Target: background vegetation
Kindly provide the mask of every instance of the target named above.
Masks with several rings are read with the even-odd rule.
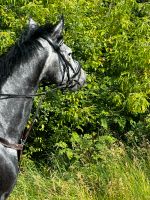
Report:
[[[31,17],[40,24],[48,22],[56,22],[61,14],[64,14],[65,22],[64,41],[74,50],[74,55],[81,63],[88,75],[87,86],[74,93],[66,92],[62,94],[60,91],[52,92],[50,87],[46,86],[42,86],[39,90],[49,90],[49,94],[43,103],[40,112],[25,150],[25,154],[22,164],[22,168],[18,186],[10,199],[40,199],[80,199],[84,200],[105,199],[150,199],[150,185],[149,181],[150,159],[149,143],[150,135],[150,115],[149,113],[150,95],[150,7],[149,1],[131,0],[59,0],[55,1],[51,0],[0,0],[0,50],[1,54],[7,50],[9,46],[13,45],[27,24],[29,17]],[[33,112],[34,114],[39,99],[37,98],[34,103]],[[32,120],[32,114],[27,126],[28,127]]]

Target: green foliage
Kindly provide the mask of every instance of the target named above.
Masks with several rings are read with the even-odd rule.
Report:
[[[136,93],[134,94],[130,94],[130,95],[127,100],[128,102],[128,106],[131,111],[131,112],[136,113],[145,113],[148,107],[149,107],[149,103],[146,98],[145,94],[140,93]]]
[[[88,73],[87,86],[74,93],[67,92],[63,94],[59,91],[51,92],[51,87],[41,87],[40,91],[45,90],[50,91],[42,106],[31,136],[29,140],[29,145],[26,150],[33,158],[44,157],[49,163],[51,153],[57,152],[58,144],[66,151],[69,159],[78,156],[73,151],[73,147],[84,149],[84,142],[87,143],[85,148],[94,148],[95,154],[98,150],[96,144],[101,144],[101,136],[106,137],[111,137],[127,141],[130,145],[135,143],[140,144],[149,138],[150,127],[149,112],[149,100],[150,90],[149,86],[150,78],[149,68],[150,64],[150,16],[149,11],[150,7],[150,3],[139,3],[135,0],[86,0],[75,0],[71,1],[63,0],[54,1],[44,0],[0,0],[0,52],[3,53],[7,51],[8,47],[14,43],[21,33],[21,30],[25,27],[29,17],[33,17],[38,23],[43,24],[48,21],[55,23],[62,12],[65,18],[65,25],[66,29],[64,33],[65,42],[73,49],[75,56],[81,63],[83,67]],[[34,113],[39,100],[37,97],[34,102],[33,113]],[[74,132],[80,139],[77,143],[73,139]],[[30,124],[32,120],[32,114],[29,123]],[[95,136],[94,145],[92,142]]]
[[[72,162],[80,165],[83,166],[89,165],[91,163],[93,164],[102,161],[106,159],[106,154],[108,155],[111,151],[112,144],[114,144],[116,140],[115,138],[108,136],[106,136],[96,137],[96,134],[93,133],[92,135],[86,134],[85,133],[83,137],[79,136],[76,132],[73,132],[71,137],[70,141],[72,145],[70,148],[66,143],[62,142],[62,141],[56,144],[59,150],[59,155],[66,155],[68,159]]]

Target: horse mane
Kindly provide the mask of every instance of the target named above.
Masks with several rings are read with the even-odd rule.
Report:
[[[37,29],[28,30],[27,28],[25,29],[21,35],[20,39],[13,45],[10,47],[9,48],[8,52],[5,53],[0,56],[0,86],[5,82],[10,75],[15,71],[20,64],[28,64],[29,60],[33,58],[37,55],[37,50],[42,47],[42,46],[38,40],[41,36],[42,37],[50,36],[54,29],[55,25],[51,24],[45,24],[45,25],[37,27]]]

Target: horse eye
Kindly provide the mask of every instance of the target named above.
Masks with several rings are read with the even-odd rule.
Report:
[[[72,54],[71,52],[69,53],[68,54],[69,57],[73,55]]]

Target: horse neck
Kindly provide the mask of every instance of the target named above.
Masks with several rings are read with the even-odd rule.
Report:
[[[32,105],[32,99],[20,98],[11,98],[13,99],[0,100],[0,137],[3,137],[9,141],[13,143],[13,142],[17,143],[21,136],[23,130],[28,120]],[[40,48],[36,53],[36,57],[32,59],[31,59],[26,63],[22,64],[13,72],[11,76],[7,78],[1,89],[1,93],[8,94],[22,94],[24,95],[35,94],[37,90],[38,86],[38,84],[43,65],[46,55],[46,53],[41,53]]]

